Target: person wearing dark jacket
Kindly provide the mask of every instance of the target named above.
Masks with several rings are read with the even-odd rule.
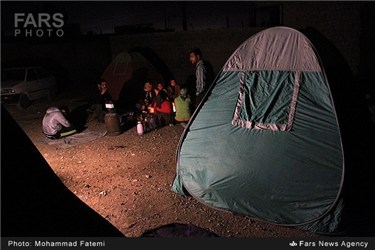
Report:
[[[95,93],[91,101],[92,102],[90,107],[88,111],[91,112],[89,113],[95,112],[98,122],[104,122],[105,106],[106,103],[111,103],[113,102],[112,97],[107,88],[107,84],[105,80],[104,79],[100,79],[97,85],[98,90]]]
[[[181,88],[179,84],[178,85],[175,79],[172,79],[170,82],[169,86],[167,87],[168,97],[171,102],[174,102],[175,98],[179,96]]]
[[[214,75],[213,69],[211,64],[207,61],[203,59],[201,50],[198,48],[193,48],[189,53],[189,59],[192,64],[195,65],[195,95],[194,95],[190,97],[194,97],[192,101],[193,101],[195,107],[197,107],[203,98],[212,83]]]

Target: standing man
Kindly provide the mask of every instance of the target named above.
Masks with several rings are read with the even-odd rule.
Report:
[[[200,103],[206,92],[212,80],[210,74],[211,76],[211,73],[208,67],[209,65],[204,59],[203,61],[202,53],[200,49],[198,48],[193,48],[189,53],[189,59],[192,64],[196,66],[195,76],[196,84],[195,98],[194,103],[195,107],[197,107],[199,103]]]

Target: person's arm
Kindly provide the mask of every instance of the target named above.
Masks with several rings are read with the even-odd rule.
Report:
[[[112,97],[108,90],[106,90],[103,95],[104,95],[104,101],[113,101],[112,98]]]
[[[61,112],[57,112],[59,113],[56,113],[55,119],[63,126],[66,127],[70,127],[71,125],[70,123],[64,116]]]
[[[174,96],[175,98],[179,96],[181,88],[178,84],[177,85],[176,83]]]
[[[206,78],[205,75],[206,71],[204,66],[202,62],[201,62],[197,65],[196,72],[196,95],[198,95],[204,91],[205,87]]]

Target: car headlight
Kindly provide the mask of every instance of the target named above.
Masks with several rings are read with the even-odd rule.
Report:
[[[1,89],[1,94],[12,94],[16,92],[14,89]]]

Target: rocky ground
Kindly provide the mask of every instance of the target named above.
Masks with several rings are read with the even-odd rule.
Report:
[[[137,237],[146,231],[170,223],[190,223],[213,232],[223,237],[314,237],[318,236],[311,233],[258,221],[248,217],[214,209],[198,202],[195,198],[182,196],[171,191],[171,185],[175,175],[176,165],[176,150],[179,140],[184,128],[179,125],[165,127],[139,136],[134,126],[118,136],[105,136],[90,142],[63,149],[45,143],[41,130],[41,121],[46,108],[52,105],[66,104],[72,109],[81,104],[83,100],[58,98],[52,103],[42,100],[32,104],[27,110],[19,110],[13,104],[6,107],[30,138],[54,171],[66,186],[83,201],[105,218],[128,237]],[[94,121],[87,122],[87,129],[94,131],[106,131],[105,124]]]

